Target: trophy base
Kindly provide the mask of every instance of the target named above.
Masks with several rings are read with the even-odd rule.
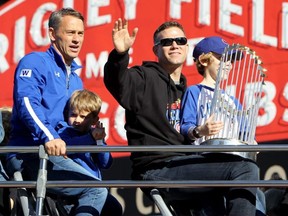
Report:
[[[207,140],[201,143],[200,145],[236,145],[234,146],[241,145],[249,145],[249,144],[241,142],[241,141],[235,139],[231,139],[215,138],[213,139]],[[231,154],[239,156],[243,158],[245,158],[250,159],[256,161],[258,152],[218,152],[220,153]],[[208,154],[208,152],[203,152],[203,154]]]

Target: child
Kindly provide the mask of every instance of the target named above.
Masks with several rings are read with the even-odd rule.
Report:
[[[209,117],[207,116],[210,112],[210,107],[214,93],[214,91],[218,70],[220,66],[220,59],[225,47],[229,45],[220,37],[209,37],[205,38],[197,44],[193,52],[193,57],[198,71],[201,76],[203,76],[203,80],[199,84],[191,86],[188,88],[183,98],[182,103],[181,133],[186,136],[189,140],[195,144],[199,144],[204,141],[203,137],[208,136],[217,135],[224,126],[223,122],[219,121],[214,121],[212,116]],[[230,61],[226,61],[226,66],[230,71],[232,67]]]
[[[203,78],[199,84],[190,86],[185,93],[182,101],[181,108],[182,106],[180,129],[182,134],[193,144],[198,145],[205,141],[205,137],[210,136],[216,136],[222,130],[229,130],[229,125],[224,126],[224,122],[214,120],[213,115],[209,116],[217,76],[220,66],[220,60],[225,48],[229,45],[221,37],[214,36],[212,37],[206,37],[197,44],[193,52],[193,56],[198,72]],[[245,170],[239,171],[244,176],[232,176],[233,170],[236,165],[240,163],[254,163],[253,161],[243,160],[239,157],[228,154],[220,156],[214,153],[202,155],[207,159],[211,158],[211,166],[213,161],[222,161],[227,164],[225,169],[232,171],[230,172],[223,171],[223,175],[221,178],[234,180],[241,179],[258,180],[257,173],[253,174],[251,169],[251,174],[245,174]],[[250,197],[230,197],[234,193],[232,188],[228,188],[227,192],[223,191],[223,195],[226,199],[226,214],[231,215],[237,215],[237,208],[235,212],[228,212],[232,205],[236,204],[243,207],[242,211],[242,215],[255,215],[256,209],[255,210],[256,200],[252,203],[249,201]],[[258,196],[264,196],[255,188],[241,188],[241,190],[246,191],[258,198]],[[232,68],[232,62],[228,60],[222,64],[224,64],[225,72],[223,77],[229,73]],[[257,207],[266,205],[263,203],[259,203],[257,198]],[[213,194],[220,193],[216,189]],[[264,207],[260,209],[265,213]],[[234,99],[234,103],[238,103],[236,99]],[[258,211],[257,214],[262,215]]]
[[[59,134],[68,146],[71,145],[106,145],[104,141],[105,133],[105,129],[99,121],[98,115],[100,111],[102,102],[100,97],[96,94],[87,90],[77,90],[72,95],[68,102],[65,113],[66,113],[67,122],[59,122],[57,129]],[[100,169],[104,168],[106,169],[110,167],[112,163],[112,158],[110,152],[91,153],[88,152],[84,153],[72,153],[67,156],[83,167],[100,180],[102,179],[101,173]],[[122,207],[112,195],[108,194],[107,200],[103,209],[101,215],[122,215]],[[113,208],[107,208],[109,204]],[[106,210],[111,212],[106,214]]]

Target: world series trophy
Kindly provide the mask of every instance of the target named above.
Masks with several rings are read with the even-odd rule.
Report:
[[[253,50],[245,46],[238,44],[233,44],[227,47],[221,57],[219,70],[217,76],[214,93],[210,110],[210,115],[214,114],[214,120],[224,122],[224,128],[216,135],[205,137],[205,141],[200,144],[203,145],[256,145],[255,137],[259,107],[266,70],[262,67],[262,63],[260,59]],[[256,159],[257,152],[224,152],[255,160]]]

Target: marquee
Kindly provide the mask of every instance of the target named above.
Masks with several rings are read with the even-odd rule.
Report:
[[[189,53],[183,72],[187,77],[189,85],[199,82],[202,77],[196,72],[191,55],[195,44],[205,36],[217,35],[222,37],[230,43],[240,43],[253,49],[262,59],[264,67],[268,70],[264,88],[258,120],[256,134],[258,142],[284,139],[288,139],[288,80],[287,76],[288,60],[288,1],[278,0],[271,1],[259,0],[180,0],[176,1],[170,0],[145,1],[141,0],[88,0],[78,1],[72,0],[52,1],[14,0],[0,6],[0,102],[0,106],[12,106],[13,73],[19,59],[31,51],[42,51],[48,48],[49,42],[47,31],[47,21],[51,12],[62,7],[72,7],[80,11],[85,16],[85,41],[77,62],[84,67],[77,72],[84,82],[85,87],[99,94],[104,101],[100,116],[107,130],[107,141],[110,145],[127,143],[124,129],[125,117],[123,110],[106,89],[103,82],[103,67],[112,48],[111,32],[115,21],[119,16],[129,20],[129,30],[137,26],[139,30],[134,46],[130,51],[130,66],[138,64],[145,60],[157,60],[152,51],[153,42],[152,37],[155,29],[164,21],[173,19],[181,22],[186,30],[189,46]]]

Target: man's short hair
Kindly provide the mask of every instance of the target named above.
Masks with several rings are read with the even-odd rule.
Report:
[[[159,33],[164,30],[172,27],[176,27],[182,30],[185,35],[185,32],[183,26],[179,23],[175,21],[168,21],[166,22],[165,22],[158,27],[154,33],[153,38],[154,44],[158,43],[157,42]]]
[[[54,29],[55,30],[57,30],[59,27],[62,17],[67,16],[72,16],[78,18],[83,21],[84,24],[84,19],[83,15],[79,12],[71,8],[62,8],[62,9],[52,12],[52,13],[49,18],[48,26],[50,29],[50,27]]]

